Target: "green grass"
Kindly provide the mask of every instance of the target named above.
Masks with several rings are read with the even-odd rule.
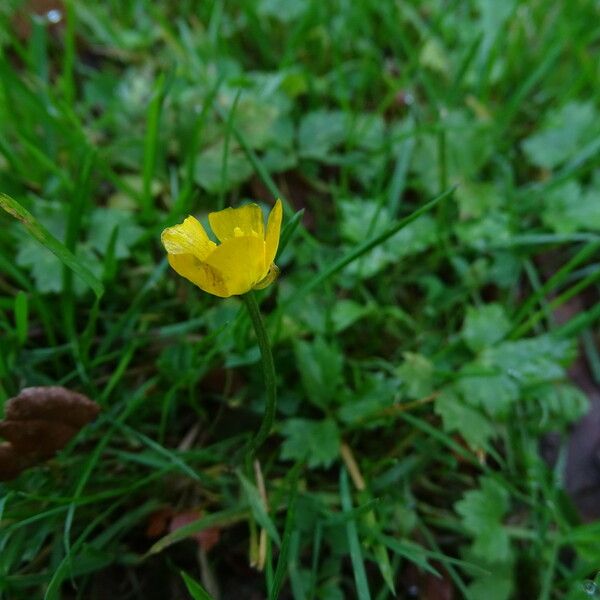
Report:
[[[586,397],[566,371],[575,360],[589,364],[591,386],[600,384],[597,344],[600,222],[600,73],[596,59],[600,35],[596,4],[585,0],[357,2],[303,0],[64,2],[57,25],[13,0],[0,6],[0,303],[0,406],[26,386],[63,385],[86,394],[102,406],[102,414],[56,457],[0,485],[0,594],[2,598],[93,599],[208,597],[311,600],[411,598],[411,586],[453,588],[456,597],[483,600],[584,598],[583,583],[595,579],[599,566],[598,523],[584,524],[562,484],[569,429],[588,409]],[[211,298],[171,271],[160,243],[160,231],[191,213],[206,221],[207,212],[253,200],[268,208],[278,196],[285,206],[279,281],[257,295],[273,347],[279,402],[273,430],[249,469],[244,452],[260,427],[266,397],[258,346],[241,300]],[[559,432],[558,463],[549,466],[540,456],[539,443],[547,432]],[[217,545],[199,547],[194,536],[219,531]],[[183,527],[170,532],[169,520],[178,514],[190,517]]]

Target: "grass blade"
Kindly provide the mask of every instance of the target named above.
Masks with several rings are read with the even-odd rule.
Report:
[[[99,298],[104,294],[104,286],[74,254],[68,250],[66,246],[57,239],[28,211],[19,203],[5,194],[0,193],[0,207],[22,223],[31,235],[45,247],[58,257],[61,262],[69,268],[77,275],[94,291],[95,295]]]
[[[327,267],[300,289],[297,292],[283,307],[286,308],[304,297],[311,291],[318,287],[328,279],[348,265],[362,256],[366,253],[384,242],[421,216],[435,207],[438,203],[452,195],[455,189],[455,186],[436,197],[406,217],[398,221],[381,233],[357,246],[350,252]]]
[[[163,537],[150,548],[147,555],[153,555],[161,552],[170,546],[189,537],[191,535],[199,532],[209,527],[223,527],[240,521],[247,517],[249,511],[244,507],[237,507],[226,509],[203,517],[189,524],[179,528],[173,532]]]
[[[147,121],[147,126],[144,150],[143,178],[142,211],[144,216],[149,217],[154,211],[152,193],[152,182],[155,171],[158,147],[158,136],[160,120],[163,102],[165,94],[165,78],[162,73],[158,78],[154,89],[153,96],[148,108]]]
[[[213,600],[213,597],[204,589],[202,585],[196,581],[184,571],[180,571],[180,574],[185,584],[188,591],[194,600]]]
[[[349,520],[346,524],[346,530],[356,586],[357,599],[362,600],[370,600],[371,597],[368,584],[360,542],[358,535],[356,524],[354,520]],[[340,475],[340,490],[341,502],[344,513],[352,511],[352,501],[349,487],[347,470],[342,469]]]
[[[296,524],[296,505],[298,494],[298,479],[301,469],[302,463],[297,463],[294,468],[290,482],[290,492],[287,512],[280,554],[275,571],[273,582],[269,595],[269,600],[277,600],[283,581],[286,569],[288,565],[288,556],[292,534],[296,531],[295,522]]]

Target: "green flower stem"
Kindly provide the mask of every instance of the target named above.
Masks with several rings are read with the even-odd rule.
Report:
[[[259,448],[263,444],[270,432],[275,418],[276,408],[276,380],[275,371],[271,347],[266,329],[254,293],[251,291],[242,296],[253,325],[261,354],[266,392],[266,404],[264,416],[259,430],[250,443],[249,448],[251,455],[255,455]]]

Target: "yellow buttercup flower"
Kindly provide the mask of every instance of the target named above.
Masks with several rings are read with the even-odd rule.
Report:
[[[168,261],[174,270],[204,291],[220,297],[226,297],[243,294],[251,290],[265,288],[277,278],[278,270],[273,262],[278,248],[282,218],[282,204],[278,199],[269,215],[265,234],[263,214],[258,204],[248,204],[239,208],[228,208],[208,215],[210,227],[220,242],[218,245],[211,241],[202,225],[196,218],[189,216],[180,224],[166,229],[162,232],[161,240],[168,254]]]

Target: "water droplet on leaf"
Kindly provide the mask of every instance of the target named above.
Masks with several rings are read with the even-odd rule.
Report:
[[[56,9],[51,9],[53,10],[49,10],[46,14],[46,18],[48,22],[52,24],[56,24],[60,22],[62,18],[62,14],[60,10]]]

